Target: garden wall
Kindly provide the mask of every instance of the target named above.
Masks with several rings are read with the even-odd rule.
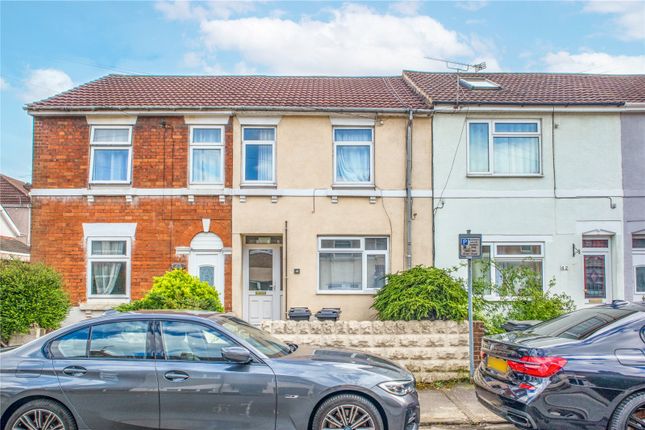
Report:
[[[263,321],[261,328],[269,332],[281,340],[316,347],[348,348],[379,355],[394,361],[404,366],[413,373],[419,382],[430,382],[467,377],[469,368],[468,323],[451,321],[303,321]],[[475,351],[476,365],[479,361],[481,340],[483,334],[483,324],[476,321],[474,326],[475,338]]]

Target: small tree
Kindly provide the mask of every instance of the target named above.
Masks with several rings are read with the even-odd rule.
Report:
[[[46,329],[57,329],[66,316],[70,306],[69,300],[63,289],[62,277],[55,270],[41,263],[35,264],[13,259],[11,260],[0,260],[0,337],[2,342],[6,344],[13,335],[27,332],[33,325]]]
[[[147,309],[206,310],[220,312],[224,310],[217,291],[207,283],[181,269],[176,269],[165,273],[162,277],[154,277],[152,289],[141,299],[116,307],[120,311],[125,311]]]
[[[422,320],[426,319],[439,320],[464,320],[467,316],[467,293],[463,286],[462,281],[451,276],[452,270],[446,270],[433,267],[417,266],[409,270],[387,275],[387,283],[375,296],[372,307],[377,310],[379,320]]]

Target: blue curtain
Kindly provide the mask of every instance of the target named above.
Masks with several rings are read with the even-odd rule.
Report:
[[[192,164],[192,182],[197,183],[217,183],[222,181],[221,168],[221,149],[193,149]]]
[[[129,138],[129,129],[98,128],[95,128],[93,135],[93,142],[98,143],[128,142]]]
[[[489,172],[489,127],[488,123],[469,123],[469,172]]]
[[[272,145],[264,145],[246,144],[245,165],[245,181],[273,181],[273,154]]]
[[[349,182],[353,183],[364,182],[368,182],[371,180],[370,173],[370,147],[366,145],[341,145],[336,147],[336,180],[339,182]]]
[[[495,123],[495,132],[537,132],[538,128],[537,123]]]
[[[98,181],[126,181],[128,178],[127,172],[128,166],[128,157],[129,151],[126,149],[96,149],[94,152],[94,164],[92,174],[92,179]]]
[[[271,141],[275,140],[275,128],[244,128],[244,134],[243,139],[246,141]]]
[[[361,141],[370,142],[372,141],[372,129],[367,128],[365,129],[350,129],[338,128],[334,130],[334,140],[338,142],[357,142]]]
[[[222,143],[221,133],[221,129],[217,128],[209,129],[211,128],[194,128],[193,131],[193,143]]]

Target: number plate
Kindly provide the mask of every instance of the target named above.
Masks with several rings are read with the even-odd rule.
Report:
[[[496,357],[491,357],[489,356],[487,360],[487,365],[488,369],[490,369],[494,370],[499,373],[503,374],[507,373],[508,369],[508,366],[507,361]]]

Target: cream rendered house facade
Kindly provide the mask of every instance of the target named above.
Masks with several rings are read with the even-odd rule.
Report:
[[[351,115],[335,112],[309,114],[287,112],[282,114],[258,116],[239,115],[234,122],[234,186],[241,191],[233,200],[233,311],[253,323],[266,319],[284,319],[289,308],[304,306],[315,312],[324,307],[340,307],[343,319],[357,320],[372,319],[375,313],[370,308],[374,295],[384,281],[383,275],[406,269],[409,265],[432,264],[431,119],[428,113],[415,114],[410,117],[408,113],[358,113]],[[250,147],[255,143],[244,133],[257,128],[275,131],[275,140],[271,142],[274,158],[268,183],[255,183],[248,172]],[[409,187],[412,203],[410,258],[408,260],[408,241],[406,217],[406,131],[410,122],[411,132],[411,174]],[[361,160],[351,157],[362,146],[365,157]],[[343,158],[350,153],[349,171],[344,171]],[[363,162],[364,169],[357,175],[351,169]]]

